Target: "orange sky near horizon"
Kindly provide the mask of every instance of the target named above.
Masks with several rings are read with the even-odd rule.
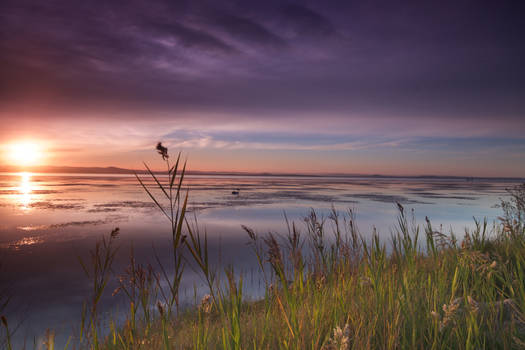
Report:
[[[57,117],[37,118],[27,111],[19,119],[0,113],[4,127],[0,132],[0,166],[18,165],[30,170],[31,166],[117,167],[142,170],[144,161],[156,169],[164,169],[161,158],[156,154],[155,145],[159,140],[168,147],[172,156],[181,150],[188,161],[188,169],[202,171],[331,174],[431,175],[510,177],[523,177],[525,173],[525,144],[519,136],[521,130],[510,123],[475,122],[466,118],[455,122],[439,119],[414,121],[409,118],[378,118],[372,119],[356,116],[342,118],[336,114],[326,114],[323,119],[308,114],[292,115],[281,118],[279,123],[264,122],[265,116],[246,121],[241,117],[208,114],[190,115],[185,119],[169,121],[163,114],[146,120],[136,117],[108,119],[91,117]],[[37,144],[38,154],[33,161],[25,164],[14,161],[12,146],[18,143]],[[298,129],[296,125],[306,118],[312,122]]]
[[[479,155],[459,152],[444,151],[439,149],[421,150],[392,145],[386,146],[365,146],[352,149],[327,149],[312,147],[294,147],[283,145],[258,145],[247,147],[234,147],[230,145],[216,145],[204,141],[200,144],[194,142],[184,146],[169,140],[165,143],[173,157],[180,150],[188,160],[188,169],[201,171],[290,173],[321,174],[348,174],[419,175],[485,176],[498,177],[522,177],[525,172],[522,163],[509,161],[508,157],[499,157],[485,153]],[[157,139],[153,136],[136,140],[133,144],[127,143],[120,144],[114,139],[101,137],[95,142],[90,143],[83,139],[54,139],[34,136],[17,137],[0,144],[1,166],[14,166],[18,169],[30,171],[36,167],[54,166],[99,167],[113,166],[132,169],[143,169],[142,161],[147,162],[153,169],[164,170],[164,165],[160,156],[156,154],[155,147]],[[485,157],[491,157],[491,167],[486,166]]]

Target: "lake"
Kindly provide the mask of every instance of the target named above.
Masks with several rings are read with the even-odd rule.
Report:
[[[122,273],[127,265],[132,247],[137,261],[156,266],[154,251],[162,262],[169,262],[169,224],[132,175],[121,175],[0,173],[0,290],[12,296],[6,313],[11,325],[19,325],[14,337],[19,345],[24,340],[31,344],[44,334],[46,329],[55,329],[59,338],[77,333],[82,305],[89,292],[89,281],[83,273],[78,258],[86,260],[96,241],[116,227],[121,228],[118,240],[119,250],[114,267],[114,275]],[[495,221],[501,210],[495,206],[506,194],[505,189],[520,182],[510,179],[413,178],[359,177],[257,176],[189,175],[184,184],[190,187],[189,200],[191,216],[195,215],[199,226],[209,234],[212,260],[218,266],[230,264],[245,277],[248,294],[255,299],[261,282],[257,274],[256,261],[247,244],[248,238],[240,225],[245,225],[263,234],[267,232],[286,232],[284,213],[302,229],[304,217],[313,209],[326,216],[332,207],[343,212],[350,208],[355,210],[360,233],[367,238],[375,227],[383,240],[387,241],[396,221],[396,201],[414,212],[417,222],[423,225],[425,216],[429,217],[434,227],[446,233],[452,231],[461,236],[465,228],[473,226],[473,217]],[[183,282],[182,300],[187,303],[193,302],[195,289],[200,294],[202,282],[193,270],[187,269]],[[125,307],[122,298],[112,297],[109,289],[103,303],[107,314],[116,315]]]

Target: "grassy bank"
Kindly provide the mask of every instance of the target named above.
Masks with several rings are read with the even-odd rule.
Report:
[[[264,298],[250,302],[243,296],[243,278],[230,267],[220,272],[208,258],[206,233],[200,231],[186,219],[187,192],[183,192],[184,166],[179,166],[179,159],[171,166],[166,149],[158,148],[167,163],[168,180],[163,184],[151,173],[157,194],[139,178],[140,182],[166,218],[172,229],[172,265],[156,269],[138,264],[132,257],[125,273],[114,272],[111,266],[117,251],[115,241],[119,234],[117,229],[93,249],[90,260],[81,263],[92,284],[92,295],[85,303],[78,333],[71,337],[67,348],[96,349],[420,349],[519,349],[525,348],[525,192],[525,185],[510,190],[510,200],[502,202],[502,218],[493,225],[475,221],[472,229],[459,236],[435,230],[428,219],[423,227],[417,226],[411,214],[400,204],[396,229],[389,241],[381,241],[377,235],[360,235],[352,211],[341,213],[334,210],[328,217],[318,217],[313,210],[302,225],[286,222],[284,235],[268,234],[260,235],[245,226],[246,238],[259,265],[265,288]],[[179,308],[179,288],[187,265],[198,271],[207,287],[207,295],[192,309]],[[124,295],[130,302],[125,324],[102,320],[98,305],[102,296],[111,293]],[[115,277],[119,286],[115,291],[106,290],[108,283]],[[54,336],[50,331],[45,346],[54,350]],[[2,318],[4,335],[8,327],[8,321]]]
[[[521,225],[511,227],[497,226],[490,238],[487,226],[481,222],[459,242],[433,231],[429,224],[423,232],[410,231],[405,212],[400,210],[399,229],[388,248],[376,237],[369,243],[353,235],[348,220],[344,227],[350,227],[349,235],[341,233],[340,242],[323,246],[326,225],[313,218],[304,242],[312,248],[307,258],[298,248],[303,237],[294,230],[281,242],[275,237],[265,236],[262,241],[252,233],[252,241],[264,260],[268,259],[272,271],[264,299],[256,302],[242,302],[242,280],[230,278],[223,288],[215,287],[214,296],[203,299],[201,306],[169,321],[151,326],[147,335],[143,326],[138,334],[129,327],[113,334],[103,346],[108,349],[136,348],[183,349],[402,349],[514,349],[525,348],[525,320],[523,314],[525,299],[525,233]],[[418,248],[421,242],[429,245],[428,255]],[[336,218],[332,218],[333,234],[338,235]],[[136,334],[133,345],[131,339],[132,332]],[[161,317],[166,313],[159,308]]]

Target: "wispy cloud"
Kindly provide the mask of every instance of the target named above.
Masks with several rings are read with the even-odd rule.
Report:
[[[207,132],[187,130],[178,130],[164,136],[164,140],[172,147],[185,149],[192,148],[201,148],[235,150],[244,150],[248,149],[259,150],[282,150],[305,151],[348,151],[387,147],[397,147],[408,140],[402,139],[392,139],[350,136],[333,134],[314,133],[300,133],[264,132],[246,131],[238,133],[226,132]]]

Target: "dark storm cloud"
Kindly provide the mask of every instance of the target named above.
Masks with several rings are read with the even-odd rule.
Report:
[[[374,115],[410,116],[421,118],[470,116],[519,120],[525,111],[525,72],[521,63],[525,57],[521,3],[466,1],[461,3],[444,1],[391,3],[386,1],[341,2],[225,1],[220,3],[200,1],[105,2],[37,1],[2,1],[0,12],[1,107],[38,101],[50,106],[63,106],[94,112],[102,106],[112,106],[120,110],[209,110],[222,112],[279,111],[285,113],[311,111]]]
[[[180,40],[181,44],[186,47],[195,47],[202,50],[215,50],[230,53],[237,51],[232,47],[217,37],[203,30],[192,29],[179,23],[172,19],[160,20],[157,18],[151,18],[142,22],[140,28],[143,30],[150,31],[152,35],[157,35],[164,38],[173,38]]]
[[[271,32],[262,25],[248,18],[227,14],[218,14],[215,19],[216,23],[233,37],[241,39],[253,44],[258,45],[256,44],[278,47],[285,47],[287,44],[285,40]]]
[[[328,35],[332,35],[336,32],[332,23],[326,18],[320,14],[304,6],[296,4],[289,4],[284,7],[284,14],[290,21],[298,34]]]

